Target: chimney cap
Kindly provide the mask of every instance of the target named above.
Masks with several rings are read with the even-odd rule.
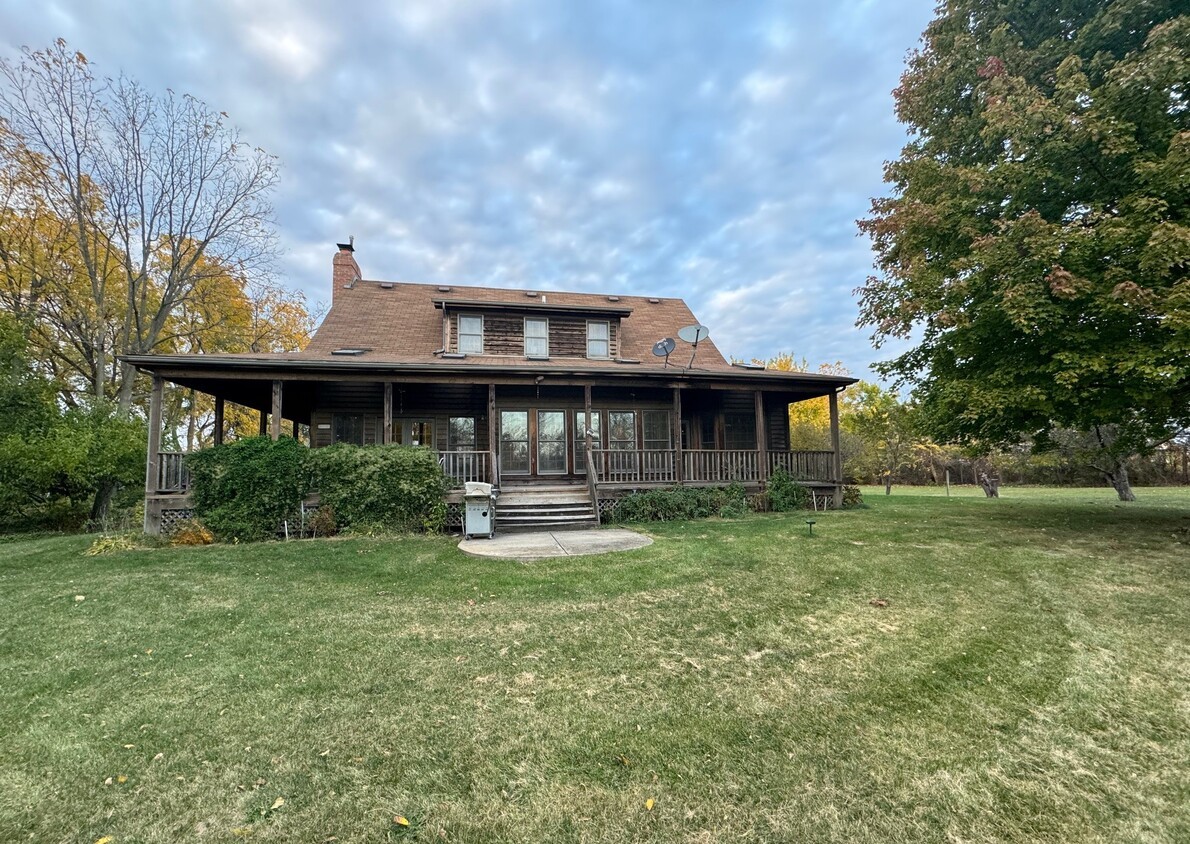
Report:
[[[347,243],[338,243],[336,244],[340,251],[354,252],[354,236],[352,235]]]

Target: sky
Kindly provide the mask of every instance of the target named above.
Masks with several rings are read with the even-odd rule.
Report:
[[[595,2],[591,0],[404,0],[388,3],[333,3],[310,0],[82,0],[75,2],[0,0],[0,53],[12,59],[23,44],[39,50],[62,36],[104,75],[129,74],[150,89],[190,93],[229,115],[248,141],[278,156],[282,175],[274,200],[281,252],[276,275],[315,303],[329,301],[334,244],[352,235],[365,279],[683,297],[726,355],[749,360],[789,352],[812,363],[842,361],[856,376],[871,377],[869,364],[899,351],[895,344],[873,351],[867,329],[857,328],[855,290],[872,271],[872,250],[854,224],[883,193],[882,163],[897,157],[908,136],[894,118],[891,91],[932,14],[933,0],[837,0],[833,2]]]

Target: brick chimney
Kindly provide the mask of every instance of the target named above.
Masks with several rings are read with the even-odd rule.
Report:
[[[342,289],[352,287],[362,276],[359,266],[354,256],[354,237],[352,236],[347,243],[337,243],[338,251],[333,258],[332,303],[339,296]]]

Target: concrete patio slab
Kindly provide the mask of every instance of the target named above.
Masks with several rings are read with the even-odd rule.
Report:
[[[598,554],[637,549],[652,544],[652,539],[639,533],[622,529],[602,530],[571,530],[499,535],[491,539],[463,539],[459,544],[459,549],[465,553],[476,556],[523,560],[540,559],[554,557]]]

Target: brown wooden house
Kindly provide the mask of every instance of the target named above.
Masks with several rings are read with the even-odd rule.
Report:
[[[729,363],[709,338],[693,346],[679,340],[668,360],[653,354],[654,344],[697,321],[681,299],[402,283],[363,279],[351,244],[341,244],[333,262],[333,306],[305,350],[288,354],[147,355],[124,358],[153,377],[146,490],[146,532],[154,533],[189,514],[188,483],[182,455],[160,452],[162,391],[166,382],[206,392],[216,399],[215,440],[222,441],[224,402],[231,401],[260,411],[261,429],[275,438],[309,425],[309,445],[399,443],[436,449],[446,473],[460,486],[467,480],[489,481],[501,491],[497,522],[505,527],[598,522],[599,509],[627,491],[665,485],[722,485],[737,481],[754,490],[762,488],[773,468],[782,467],[837,507],[841,492],[837,394],[855,379],[824,375],[772,371]],[[788,405],[826,395],[830,400],[833,451],[790,452]]]

